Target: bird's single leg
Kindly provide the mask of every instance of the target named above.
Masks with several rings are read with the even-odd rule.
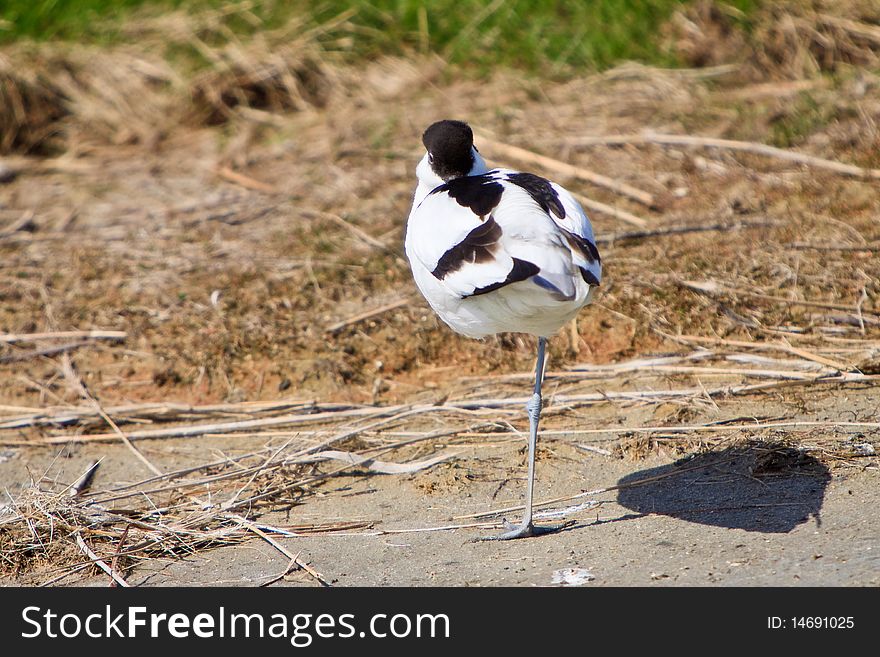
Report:
[[[532,522],[533,494],[535,474],[535,461],[538,426],[542,404],[541,390],[543,377],[546,345],[546,338],[540,337],[538,343],[534,393],[527,403],[526,408],[530,422],[530,429],[528,451],[528,478],[526,498],[523,518],[520,524],[497,536],[487,537],[477,540],[505,540],[538,535],[555,531],[566,525],[546,526],[535,526]]]

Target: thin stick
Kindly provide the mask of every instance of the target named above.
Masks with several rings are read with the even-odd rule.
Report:
[[[133,415],[170,421],[179,416],[208,416],[213,415],[230,416],[246,416],[283,410],[298,409],[308,409],[327,412],[353,410],[361,407],[352,404],[320,403],[313,401],[287,400],[268,402],[243,402],[239,403],[195,406],[170,402],[119,405],[105,408],[108,413],[115,416],[126,415]],[[99,415],[92,404],[81,406],[64,406],[33,411],[29,414],[5,419],[0,425],[0,429],[9,429],[40,425],[62,425]]]
[[[38,587],[46,587],[56,583],[61,580],[80,571],[90,567],[92,563],[86,563],[73,567],[59,575],[38,585]]]
[[[757,431],[776,428],[825,428],[880,429],[880,422],[840,422],[818,421],[787,421],[747,424],[717,424],[674,426],[636,426],[622,427],[618,426],[594,429],[578,429],[542,430],[542,436],[575,436],[609,434],[645,433],[683,433],[706,432],[739,431]],[[518,437],[522,435],[517,432],[493,432],[489,433],[469,432],[461,432],[458,437],[480,437],[485,438]]]
[[[318,443],[309,448],[303,450],[279,463],[271,464],[268,460],[260,466],[240,470],[234,473],[220,474],[194,481],[182,482],[179,485],[122,493],[157,481],[177,478],[185,474],[220,465],[226,465],[269,452],[269,448],[236,457],[199,465],[106,490],[89,493],[88,498],[101,497],[97,502],[102,504],[147,493],[153,493],[201,486],[224,479],[240,478],[252,473],[261,473],[287,466],[298,456],[308,453],[309,449],[314,450],[322,449],[338,441],[376,427],[378,422],[340,434],[334,434],[331,439]],[[359,453],[366,454],[377,451],[386,451],[424,441],[461,433],[466,430],[472,431],[489,426],[494,426],[494,422],[477,424],[464,428],[457,428],[449,430],[440,430],[421,435],[412,436],[389,445],[364,449]],[[233,507],[230,500],[223,504],[227,508]],[[389,418],[389,423],[396,418]],[[115,493],[118,495],[106,497]]]
[[[308,476],[304,478],[254,496],[248,499],[240,501],[233,506],[237,507],[249,506],[253,503],[295,488],[301,488],[307,485],[335,476],[352,467],[357,464],[347,463],[339,467],[324,473]],[[397,444],[376,448],[375,453],[378,455],[404,444],[408,444],[436,437],[431,434],[403,441]],[[454,433],[457,431],[453,431],[449,433]]]
[[[111,561],[111,568],[114,572],[118,570],[117,566],[118,566],[119,559],[122,554],[124,544],[132,524],[128,523],[125,527],[117,545],[116,553],[114,555]]]
[[[567,372],[556,372],[548,374],[548,378],[559,379],[579,380],[597,378],[605,379],[618,377],[622,372],[651,373],[684,374],[692,375],[705,374],[724,376],[731,375],[748,376],[762,378],[805,380],[814,380],[817,376],[816,372],[803,372],[784,370],[689,366],[649,364],[639,367],[634,366],[630,367],[628,363],[621,363],[625,367],[591,370],[583,370],[577,369]],[[523,374],[500,375],[499,379],[508,381],[526,379],[529,375]],[[840,368],[834,367],[833,371],[824,367],[824,374],[828,375],[838,371],[845,371],[850,368],[844,367]]]
[[[266,533],[262,529],[252,522],[241,516],[230,514],[228,517],[240,523],[249,530],[258,535],[306,572],[324,587],[331,587],[331,585],[324,577],[296,555],[292,553]],[[275,528],[269,528],[271,531]],[[285,532],[277,530],[281,533]]]
[[[569,329],[570,351],[575,355],[579,354],[580,350],[580,338],[578,328],[577,319],[576,317],[569,321]]]
[[[591,452],[599,454],[605,456],[610,456],[613,454],[610,450],[602,448],[584,444],[577,444],[576,447],[582,450]]]
[[[131,586],[122,576],[118,574],[90,549],[78,532],[76,535],[76,542],[81,551],[96,565],[104,571],[119,585],[126,588]]]
[[[782,297],[760,293],[745,292],[737,290],[736,292],[745,294],[752,297],[784,303],[792,305],[847,311],[857,315],[858,308],[842,304],[823,302],[806,301],[794,300]],[[880,310],[874,309],[861,309],[861,312],[876,315],[880,315]]]
[[[748,228],[771,227],[779,225],[779,222],[769,221],[746,221],[728,224],[694,225],[682,226],[675,226],[653,230],[627,232],[607,235],[597,238],[597,244],[608,244],[623,240],[634,239],[639,239],[696,232],[725,231],[732,231]]]
[[[285,415],[266,418],[233,422],[192,425],[159,429],[132,431],[127,434],[130,440],[170,438],[183,438],[227,431],[234,431],[258,427],[284,425],[289,426],[306,423],[310,424],[353,416],[378,416],[396,412],[405,406],[395,406],[365,409],[298,415]],[[61,444],[71,442],[83,442],[106,441],[118,436],[114,433],[104,433],[102,434],[85,434],[78,436],[60,436],[43,438],[35,442],[47,444]]]
[[[263,464],[256,469],[245,484],[239,488],[233,497],[223,503],[222,508],[226,508],[232,506],[235,501],[248,486],[250,486],[258,474],[262,471],[283,451],[288,447],[292,439],[288,439],[282,446],[278,448],[265,460]]]
[[[0,334],[0,343],[30,342],[49,339],[93,339],[124,340],[128,334],[124,331],[106,330],[99,330],[86,330],[30,333],[18,334],[10,333]]]
[[[265,582],[260,585],[260,587],[267,587],[276,582],[282,579],[292,572],[296,568],[301,567],[297,563],[295,559],[291,559],[283,572],[276,576],[274,576]],[[300,555],[297,553],[297,557]]]
[[[61,353],[65,353],[93,343],[87,341],[79,341],[61,345],[26,351],[4,356],[0,356],[0,364],[4,364],[24,361],[33,358],[44,356],[50,356]]]
[[[805,359],[821,364],[829,366],[840,371],[846,371],[852,368],[845,364],[817,354],[804,349],[783,344],[782,347],[785,347],[788,352],[799,356]]]
[[[420,409],[410,410],[385,419],[362,426],[348,429],[334,435],[328,439],[311,445],[298,451],[280,462],[271,464],[267,461],[261,465],[229,473],[221,473],[193,481],[185,481],[170,485],[146,490],[137,490],[119,494],[109,497],[103,497],[96,501],[101,504],[144,494],[148,494],[201,486],[223,480],[238,479],[253,473],[264,473],[284,467],[296,461],[297,458],[313,453],[330,446],[337,442],[351,437],[368,430],[392,423],[401,418],[418,411]],[[235,503],[228,501],[223,504],[223,508],[227,510],[245,505],[258,498],[251,498]],[[155,477],[133,485],[140,485],[163,477]],[[334,473],[353,466],[348,464],[333,472]],[[383,449],[386,451],[398,445],[394,445]],[[121,491],[132,486],[120,487]],[[435,436],[428,436],[420,439],[432,438]],[[102,494],[115,491],[106,491]]]
[[[7,227],[0,231],[0,239],[7,237],[21,231],[32,231],[38,226],[33,222],[34,214],[34,210],[28,210],[22,214],[20,218]],[[0,163],[0,178],[4,172],[11,171]]]
[[[209,463],[205,463],[151,477],[137,482],[99,491],[94,491],[88,494],[87,497],[92,497],[111,494],[136,488],[158,481],[175,479],[187,474],[219,466],[234,464],[242,460],[265,454],[270,449],[266,448],[257,452],[252,452],[236,457],[229,457]]]
[[[36,175],[56,172],[74,174],[88,174],[97,171],[94,166],[72,158],[68,155],[51,158],[30,157],[26,156],[14,157],[4,156],[4,166],[15,175],[23,173]]]
[[[497,521],[486,521],[482,522],[461,524],[453,524],[440,526],[416,528],[382,529],[378,529],[361,532],[336,532],[327,536],[365,536],[369,537],[398,534],[415,533],[425,533],[445,531],[467,528],[490,528],[497,527],[500,523]],[[371,522],[370,525],[375,524]]]
[[[835,376],[821,375],[806,379],[799,379],[765,383],[721,386],[704,391],[703,387],[666,390],[607,391],[574,395],[554,395],[553,400],[555,405],[562,405],[579,403],[602,402],[615,400],[628,401],[652,401],[699,396],[703,396],[705,392],[713,396],[746,394],[752,392],[783,386],[816,383],[846,383],[874,381],[880,379],[880,375],[867,375],[859,373],[843,372]],[[527,402],[528,397],[447,401],[446,405],[461,408],[492,408],[521,405]]]
[[[677,284],[700,293],[712,296],[725,292],[788,304],[801,306],[845,311],[856,314],[858,309],[857,307],[842,304],[791,299],[783,297],[734,288],[712,281],[701,281],[679,280]],[[880,310],[870,309],[862,309],[862,312],[880,316]]]
[[[816,244],[800,242],[795,242],[786,245],[786,248],[801,250],[836,251],[850,252],[880,251],[880,243],[875,243],[860,245],[838,245]]]
[[[325,331],[333,334],[337,333],[346,327],[406,305],[412,301],[412,294],[380,307],[369,310],[339,322],[327,327]]]
[[[217,174],[221,177],[229,181],[237,184],[248,189],[269,193],[278,193],[278,189],[272,185],[255,179],[251,177],[235,171],[227,166],[221,166],[216,169]]]
[[[319,216],[327,218],[353,234],[368,244],[381,250],[390,252],[396,254],[393,249],[381,241],[373,237],[361,229],[337,214],[326,212],[319,212]]]
[[[151,462],[131,441],[126,434],[122,431],[111,417],[105,413],[99,402],[95,399],[93,400],[101,416],[108,424],[135,456],[155,475],[161,475],[162,471],[154,465]]]
[[[573,165],[518,147],[497,141],[482,133],[478,133],[478,137],[483,145],[503,156],[538,165],[557,174],[568,176],[606,188],[637,201],[648,207],[653,208],[657,205],[653,195],[642,190],[578,166]]]
[[[137,449],[126,435],[110,417],[104,410],[100,403],[90,392],[82,380],[75,371],[68,356],[65,354],[62,360],[62,370],[66,379],[74,386],[82,397],[93,405],[100,415],[120,438],[128,449],[152,472],[157,475],[161,475],[163,473],[155,466]]]
[[[803,349],[794,347],[786,343],[768,342],[753,342],[700,336],[682,335],[674,335],[658,330],[656,331],[667,338],[678,342],[704,344],[731,346],[761,350],[780,351],[800,356],[802,358],[832,367],[840,371],[846,371],[852,368],[848,365]]]
[[[581,194],[573,193],[573,196],[586,208],[621,220],[642,228],[646,227],[649,223],[646,219],[625,211],[595,200],[589,198]]]
[[[880,375],[867,375],[859,373],[842,372],[836,376],[820,375],[811,378],[777,381],[744,385],[726,385],[705,390],[701,387],[669,390],[608,391],[575,395],[556,395],[553,402],[558,406],[598,403],[613,401],[637,401],[658,403],[666,400],[708,395],[715,396],[747,394],[783,386],[829,383],[839,384],[844,383],[871,382],[880,379]],[[218,431],[231,431],[259,426],[307,422],[309,417],[333,414],[316,414],[312,416],[286,416],[213,425],[200,425],[127,433],[130,440],[197,436]],[[438,412],[454,410],[479,410],[523,405],[528,401],[529,397],[512,397],[508,398],[488,398],[448,401],[442,406],[428,406],[415,408],[413,412]],[[28,445],[80,443],[104,441],[116,438],[116,434],[93,434],[85,435],[57,436],[28,441]],[[402,406],[378,408],[372,411],[377,415],[399,412]],[[0,440],[0,445],[20,444],[21,441]]]
[[[40,409],[35,407],[29,407],[19,406],[0,404],[0,412],[14,412],[19,413],[23,411],[27,411],[31,413],[36,413],[40,412]]]
[[[97,470],[100,465],[100,460],[95,460],[77,481],[72,485],[68,491],[68,495],[71,497],[77,497],[89,488]]]
[[[573,146],[639,144],[654,144],[727,149],[757,154],[825,169],[841,174],[865,180],[880,180],[880,169],[865,168],[770,146],[762,143],[683,135],[661,134],[648,132],[640,135],[614,135],[574,138],[566,140],[566,144]]]
[[[374,535],[393,534],[416,533],[421,533],[453,530],[467,528],[489,528],[497,526],[498,522],[482,522],[478,523],[456,524],[432,527],[418,528],[386,529],[378,530],[375,532],[363,533],[359,535]]]
[[[728,90],[717,91],[713,95],[716,99],[731,100],[752,100],[764,97],[779,97],[793,95],[805,91],[827,86],[828,82],[824,79],[816,80],[800,80],[784,83],[777,81],[755,84]]]

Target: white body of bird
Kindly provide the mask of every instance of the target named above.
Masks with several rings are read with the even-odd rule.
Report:
[[[532,522],[533,492],[537,435],[542,402],[541,388],[547,339],[589,303],[601,277],[601,264],[590,223],[582,208],[567,190],[537,175],[505,169],[489,169],[473,144],[473,132],[464,122],[445,120],[431,125],[422,136],[427,152],[416,168],[419,181],[407,225],[405,245],[416,285],[439,317],[455,331],[476,339],[500,332],[521,332],[538,336],[534,393],[526,406],[530,422],[526,506],[521,524],[494,538],[504,540],[545,534],[561,527],[536,527]]]
[[[589,303],[601,277],[600,259],[579,245],[593,243],[593,232],[587,215],[569,192],[557,184],[539,179],[549,186],[564,211],[562,217],[543,207],[527,189],[511,181],[525,174],[507,169],[486,170],[481,157],[475,164],[470,187],[485,198],[498,196],[497,204],[485,215],[458,201],[449,194],[448,184],[424,173],[431,169],[426,156],[416,170],[421,174],[407,226],[405,245],[417,287],[440,318],[454,330],[469,337],[478,338],[500,332],[521,332],[548,338],[574,317],[583,306]],[[463,253],[458,267],[441,278],[436,270],[442,258],[481,228],[468,253]],[[486,292],[478,291],[506,281],[516,261],[532,264],[538,270],[530,276],[504,284]],[[493,221],[497,228],[486,226]]]

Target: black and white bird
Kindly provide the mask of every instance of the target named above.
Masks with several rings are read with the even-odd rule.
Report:
[[[546,341],[589,303],[601,278],[601,264],[589,218],[566,189],[537,175],[505,169],[489,169],[473,143],[472,129],[462,121],[442,120],[427,128],[422,139],[427,152],[416,167],[418,183],[407,225],[405,247],[416,284],[434,311],[456,332],[476,339],[500,332],[520,332],[538,336],[538,344],[534,392],[526,407],[530,421],[528,480],[523,522],[492,539],[510,539],[554,531],[558,527],[536,527],[532,522],[535,458]]]

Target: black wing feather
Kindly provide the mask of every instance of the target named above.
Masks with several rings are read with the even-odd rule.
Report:
[[[445,252],[440,258],[431,275],[440,280],[457,271],[465,264],[487,262],[493,259],[502,235],[501,227],[490,215],[487,221],[470,231],[462,241]]]
[[[515,282],[519,282],[537,274],[540,272],[540,268],[536,265],[530,262],[517,258],[513,258],[513,266],[505,280],[475,289],[473,293],[467,296],[475,296],[488,293]]]

